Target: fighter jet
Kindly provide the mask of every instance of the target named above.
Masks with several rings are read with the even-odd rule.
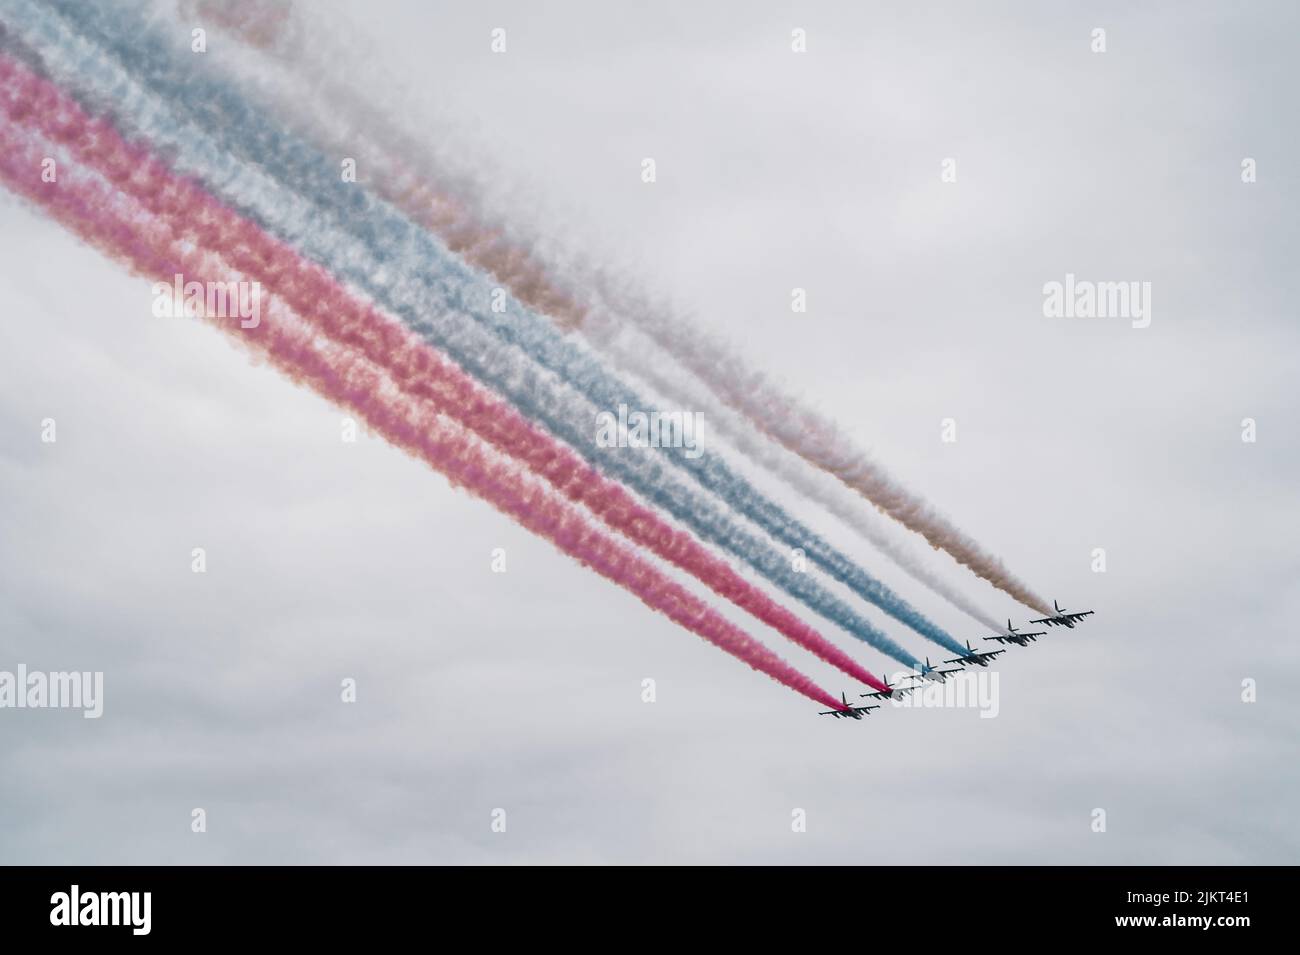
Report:
[[[1005,644],[1013,644],[1023,647],[1036,640],[1038,636],[1045,635],[1046,631],[1023,633],[1016,630],[1008,619],[1006,634],[983,638],[987,641],[995,641]]]
[[[842,693],[843,709],[839,709],[819,712],[819,715],[831,715],[838,719],[841,718],[851,718],[857,720],[861,720],[864,716],[869,715],[870,711],[880,708],[879,705],[849,706],[846,695],[843,691]]]
[[[943,661],[947,663],[957,663],[964,666],[972,664],[984,667],[989,666],[989,661],[1006,652],[1005,650],[989,651],[975,651],[968,641],[966,641],[968,652],[957,658]]]
[[[917,679],[928,680],[935,682],[944,682],[949,674],[958,673],[962,672],[961,667],[942,670],[934,669],[927,656],[923,667],[916,676]]]
[[[887,698],[891,698],[896,695],[905,693],[911,690],[916,689],[916,685],[904,686],[899,686],[891,683],[886,679],[883,681],[888,690],[861,694],[862,698],[871,698],[876,699]]]
[[[1067,612],[1054,600],[1055,615],[1029,621],[1035,624],[1045,624],[1051,626],[1063,626],[1072,629],[1077,622],[1094,613],[1093,611],[1075,612]]]

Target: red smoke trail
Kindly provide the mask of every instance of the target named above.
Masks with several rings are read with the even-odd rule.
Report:
[[[230,209],[191,180],[180,179],[143,148],[127,144],[108,122],[85,115],[78,104],[55,86],[16,63],[0,58],[0,92],[5,110],[17,120],[33,121],[48,136],[90,162],[111,182],[140,201],[154,215],[170,220],[173,229],[216,253],[237,270],[273,289],[295,312],[335,340],[357,350],[389,374],[406,393],[424,400],[530,468],[575,503],[582,503],[615,530],[686,571],[795,642],[856,679],[883,691],[887,686],[849,656],[714,555],[686,531],[678,531],[572,452],[401,326],[350,293],[326,272]]]
[[[216,322],[299,383],[308,385],[332,402],[354,412],[392,443],[420,458],[584,564],[638,596],[644,603],[790,688],[828,707],[839,708],[843,704],[663,574],[588,523],[579,510],[520,474],[431,409],[385,387],[384,373],[342,345],[317,343],[311,331],[264,316],[257,328],[241,329],[230,320]],[[42,151],[34,138],[24,142],[12,125],[0,130],[0,174],[12,189],[38,203],[85,240],[99,247],[137,273],[167,282],[180,273],[190,281],[205,281],[203,275],[226,281],[213,254],[192,249],[144,211],[102,185],[63,168],[56,183],[40,181]]]
[[[909,491],[845,434],[834,421],[797,401],[760,372],[749,367],[723,342],[650,303],[624,283],[590,267],[558,265],[537,251],[541,243],[518,238],[488,211],[482,187],[429,158],[432,150],[400,130],[379,105],[360,98],[349,84],[335,79],[344,49],[321,51],[322,31],[308,39],[297,31],[310,15],[296,16],[282,0],[275,7],[277,31],[268,34],[262,23],[272,13],[256,0],[242,0],[243,14],[222,18],[221,25],[245,42],[290,67],[319,100],[314,104],[290,101],[281,107],[289,124],[301,125],[300,114],[321,116],[316,134],[339,146],[339,138],[327,125],[345,131],[365,167],[374,170],[366,183],[416,221],[440,236],[450,250],[510,288],[516,298],[551,318],[562,329],[583,331],[594,344],[623,327],[622,317],[657,342],[731,410],[744,417],[766,437],[818,469],[1003,592],[1040,613],[1050,613],[1048,602],[1010,571],[1005,564],[923,498]],[[966,612],[972,613],[970,604],[941,582],[935,589]],[[910,571],[919,564],[886,544],[881,549]],[[939,579],[924,569],[917,577],[931,587]],[[975,609],[971,616],[989,624],[987,615]],[[456,179],[454,186],[431,184]]]

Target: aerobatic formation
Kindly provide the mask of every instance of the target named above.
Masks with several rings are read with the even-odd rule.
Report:
[[[800,404],[721,343],[610,272],[558,261],[490,207],[486,185],[444,165],[439,151],[352,88],[346,54],[310,8],[276,0],[181,4],[182,17],[119,0],[0,0],[0,175],[7,187],[133,273],[149,278],[163,304],[210,322],[263,362],[357,417],[373,431],[691,632],[826,708],[822,714],[859,719],[877,709],[828,692],[679,579],[680,574],[871,690],[864,697],[881,700],[1000,656],[957,639],[744,475],[754,468],[825,512],[937,597],[997,634],[985,640],[1024,647],[1046,633],[1005,629],[929,564],[921,540],[1040,616],[1032,623],[1072,628],[1087,615],[1051,607],[984,547],[892,476],[831,421]],[[901,687],[878,677],[825,632],[828,627],[911,669],[917,682]],[[919,637],[953,654],[937,667],[905,646]],[[726,446],[704,442],[683,407],[698,409]]]
[[[946,669],[933,666],[927,658],[915,674],[909,677],[913,682],[906,684],[886,683],[885,687],[860,695],[868,699],[900,699],[930,683],[942,683],[952,675],[960,673],[968,666],[988,667],[991,661],[1005,653],[1005,649],[985,651],[974,649],[968,641],[964,651],[956,657],[944,660],[943,664],[958,664]],[[1029,623],[1073,629],[1084,618],[1093,615],[1094,611],[1068,612],[1054,602],[1052,612],[1048,617],[1033,619]],[[1024,632],[1015,628],[1008,619],[1005,631],[983,640],[1026,647],[1048,631]],[[880,704],[850,705],[846,693],[842,692],[840,705],[819,714],[859,720],[880,708]]]

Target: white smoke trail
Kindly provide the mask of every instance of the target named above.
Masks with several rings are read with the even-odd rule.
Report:
[[[696,376],[715,396],[789,451],[832,476],[883,511],[1022,604],[1046,615],[1051,605],[1011,573],[999,558],[989,553],[929,504],[893,479],[828,418],[803,405],[770,380],[767,375],[744,362],[734,350],[693,323],[672,315],[666,308],[651,306],[627,283],[612,278],[605,272],[593,271],[585,277],[597,288],[610,314],[628,317],[644,335],[659,343]]]
[[[358,64],[343,74],[353,79],[368,71],[329,30],[327,17],[293,16],[287,0],[243,0],[221,13],[209,2],[186,0],[259,49],[281,61],[253,65],[274,97],[276,84],[293,83],[293,93],[279,90],[280,108],[290,123],[305,106],[315,114],[300,118],[320,129],[356,131],[346,139],[374,174],[375,187],[445,238],[451,249],[508,284],[518,298],[586,336],[624,366],[643,373],[644,358],[615,351],[621,328],[630,325],[657,342],[694,376],[693,393],[701,387],[792,454],[829,475],[1017,601],[1046,614],[1048,603],[1010,572],[1004,564],[922,498],[903,487],[828,418],[803,405],[695,322],[654,304],[631,281],[582,263],[562,260],[539,240],[524,241],[501,219],[488,213],[484,181],[455,169],[445,150],[413,139],[382,103],[391,103],[397,84],[385,82],[383,101],[366,101],[350,84],[337,82],[341,62]],[[730,436],[739,450],[839,516],[912,576],[979,621],[992,627],[991,618],[943,582],[917,555],[882,531],[880,523],[836,495],[824,493],[787,461],[778,464],[762,441],[734,437],[746,430],[733,418]],[[667,396],[679,399],[685,375],[657,382]]]
[[[709,424],[750,460],[763,467],[843,522],[893,561],[911,577],[981,624],[999,633],[1004,632],[1003,625],[943,578],[883,519],[872,509],[864,507],[845,487],[783,447],[766,439],[730,408],[711,400],[705,387],[693,376],[671,373],[665,363],[644,360],[644,343],[629,341],[626,336],[611,335],[598,340],[599,346],[623,370],[641,377],[650,385],[684,407],[709,407]]]
[[[167,99],[139,82],[103,51],[76,34],[69,22],[28,0],[0,0],[0,9],[15,12],[10,23],[68,86],[95,93],[119,120],[164,150],[180,170],[198,177],[251,218],[380,301],[425,338],[568,443],[594,465],[611,473],[719,546],[740,557],[781,588],[833,622],[901,662],[915,667],[916,658],[857,612],[806,575],[794,571],[783,554],[754,535],[688,485],[668,477],[653,459],[639,455],[601,455],[594,453],[591,430],[597,407],[569,386],[534,367],[515,346],[503,347],[463,307],[449,307],[448,289],[418,288],[410,277],[430,263],[418,258],[406,267],[379,254],[377,242],[355,239],[333,226],[306,199],[257,166],[244,163],[218,148],[212,133],[173,112]],[[274,152],[277,134],[248,110],[234,127]],[[159,71],[154,83],[166,87],[174,72]],[[950,637],[938,630],[939,642],[960,653]],[[127,27],[117,26],[124,37],[139,40]],[[149,54],[140,49],[132,62],[143,63]]]

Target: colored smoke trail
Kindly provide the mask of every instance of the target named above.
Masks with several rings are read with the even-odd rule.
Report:
[[[16,62],[0,56],[0,89],[7,112],[16,120],[34,123],[43,135],[67,148],[78,162],[91,167],[182,236],[219,255],[231,267],[271,289],[303,319],[382,368],[405,393],[419,398],[524,464],[573,501],[582,504],[616,530],[681,568],[792,640],[861,682],[883,690],[885,685],[846,654],[707,551],[688,534],[676,530],[581,460],[575,453],[529,423],[509,405],[483,389],[451,363],[342,287],[329,275],[230,210],[193,183],[179,178],[141,147],[127,144],[107,121],[88,116],[71,97]]]
[[[627,325],[601,319],[605,313],[580,302],[574,291],[562,286],[530,248],[507,237],[504,225],[490,219],[474,195],[467,201],[442,186],[455,175],[427,159],[434,150],[411,142],[375,103],[362,100],[351,85],[334,79],[345,52],[335,44],[320,44],[320,30],[305,42],[298,35],[287,3],[267,4],[265,0],[247,0],[233,8],[205,2],[196,5],[207,23],[215,20],[234,37],[276,57],[245,55],[238,59],[238,72],[254,75],[257,90],[271,99],[281,122],[335,154],[355,155],[359,167],[367,170],[366,185],[420,224],[438,234],[452,252],[498,279],[526,304],[578,329],[626,375],[637,375],[681,408],[708,408],[709,421],[734,447],[853,529],[916,580],[983,625],[998,631],[1000,623],[937,573],[886,521],[844,486],[783,447],[767,439],[731,408],[719,403],[694,375],[673,368],[670,361],[648,360],[644,342],[633,342],[623,333]],[[462,182],[459,191],[473,188]]]
[[[579,264],[548,262],[540,241],[521,241],[486,212],[480,199],[483,190],[461,181],[454,195],[429,187],[431,182],[446,180],[446,169],[428,169],[429,146],[411,143],[374,103],[361,102],[348,86],[333,81],[341,45],[331,46],[331,60],[311,53],[322,45],[320,30],[309,41],[256,44],[308,71],[309,86],[326,83],[331,92],[327,102],[337,125],[339,108],[346,113],[350,128],[360,131],[367,162],[382,170],[374,180],[390,201],[415,213],[421,223],[435,230],[452,250],[505,283],[519,299],[608,349],[628,324],[654,339],[721,401],[785,449],[839,482],[1003,592],[1041,613],[1049,612],[1049,604],[1006,568],[1005,564],[920,496],[908,490],[827,417],[801,403],[695,321],[679,318],[634,290],[631,283]],[[787,468],[774,467],[766,454],[754,458],[830,508],[896,561],[907,572],[986,625],[998,625],[921,563],[919,558],[863,522],[844,517],[843,506],[790,477]],[[234,19],[227,22],[238,34],[256,42],[254,21]],[[379,143],[395,143],[400,160],[386,155]]]
[[[228,321],[215,323],[295,380],[354,413],[394,445],[419,458],[583,564],[636,595],[642,602],[780,683],[821,704],[838,709],[842,703],[684,589],[591,524],[579,510],[519,472],[431,409],[388,387],[382,372],[344,347],[319,344],[311,331],[284,320],[274,304],[256,328],[242,329]],[[134,272],[167,283],[177,273],[192,281],[231,281],[214,253],[197,250],[103,182],[65,164],[56,183],[40,181],[41,159],[52,151],[39,139],[12,124],[22,116],[22,103],[6,100],[9,121],[0,132],[0,174],[10,189],[32,200],[90,244],[95,245]]]
[[[953,524],[932,505],[897,482],[829,418],[799,402],[696,323],[689,323],[645,303],[643,299],[607,279],[593,275],[592,282],[600,282],[602,297],[612,314],[625,315],[669,351],[711,388],[718,398],[750,421],[783,447],[838,479],[843,484],[998,589],[1039,613],[1050,613],[1050,604],[1007,569],[1004,563]]]
[[[499,338],[461,314],[467,306],[462,289],[441,282],[412,289],[407,276],[425,272],[420,263],[403,266],[375,255],[372,244],[339,236],[328,227],[331,215],[323,215],[292,189],[277,182],[256,165],[240,162],[214,145],[204,127],[174,117],[166,102],[151,94],[45,8],[14,0],[4,0],[0,7],[23,11],[10,24],[71,86],[92,91],[94,101],[166,151],[177,167],[200,178],[247,216],[364,291],[484,383],[510,399],[526,415],[541,422],[601,470],[617,477],[697,531],[701,536],[745,560],[787,592],[850,633],[912,668],[920,661],[808,575],[795,571],[780,553],[744,530],[735,520],[697,492],[671,479],[650,456],[602,453],[595,445],[592,425],[597,407],[508,347],[502,348]],[[215,121],[253,127],[258,134],[275,141],[277,132],[243,114]],[[360,198],[363,194],[353,186],[347,193]]]
[[[632,342],[624,335],[617,335],[601,346],[625,373],[639,376],[656,389],[684,407],[710,407],[709,423],[742,453],[857,532],[914,579],[984,626],[1002,633],[1003,625],[938,574],[910,544],[902,540],[896,527],[824,472],[811,468],[787,449],[766,439],[730,408],[717,403],[701,393],[705,390],[694,376],[674,374],[670,364],[646,361],[645,346],[656,347],[654,343]]]
[[[626,406],[645,410],[651,406],[612,377],[589,354],[563,338],[543,318],[511,301],[502,312],[491,307],[492,284],[450,255],[442,244],[356,184],[344,181],[329,158],[283,132],[229,85],[176,60],[162,39],[134,26],[129,12],[111,13],[108,5],[88,9],[66,0],[51,0],[63,12],[66,26],[106,48],[122,68],[140,75],[151,90],[160,91],[247,163],[258,163],[266,173],[316,205],[308,221],[309,234],[298,238],[299,243],[324,236],[329,221],[350,232],[367,248],[376,265],[371,269],[354,270],[346,276],[377,297],[410,277],[431,297],[433,307],[468,316],[501,341],[518,347],[533,361],[558,375],[601,410]],[[857,594],[922,635],[956,653],[963,646],[872,575],[761,494],[717,456],[705,453],[695,458],[663,448],[663,456],[786,546],[803,550],[814,563]],[[591,442],[589,413],[569,423],[584,444]],[[695,513],[687,507],[674,515],[704,534]],[[732,551],[770,576],[747,551]],[[198,174],[220,191],[211,169]],[[392,280],[377,281],[375,271],[396,273]],[[325,263],[338,272],[337,255]],[[653,495],[655,490],[638,487],[644,494]]]

